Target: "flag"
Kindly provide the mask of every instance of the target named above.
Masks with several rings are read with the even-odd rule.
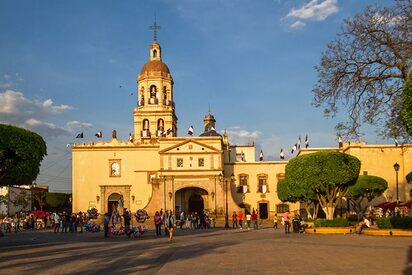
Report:
[[[399,144],[396,138],[394,140],[396,148]]]
[[[132,142],[133,142],[134,139],[132,134],[130,132],[129,135],[129,141]]]
[[[82,131],[81,133],[77,134],[76,138],[83,138],[84,136]]]
[[[100,131],[96,133],[95,133],[94,137],[95,136],[98,138],[102,138],[102,132]]]
[[[171,128],[167,129],[166,134],[167,135],[168,135],[174,131],[172,130],[174,129]]]
[[[297,149],[300,150],[301,144],[301,138],[299,134],[299,136],[297,145]]]
[[[188,135],[192,136],[194,132],[193,126],[190,126],[188,130]]]
[[[338,138],[339,147],[343,147],[343,141],[340,135]]]
[[[283,151],[283,147],[280,152],[280,159],[283,160],[284,160],[285,156]]]
[[[305,148],[308,148],[309,146],[308,134],[306,134],[305,143]]]
[[[298,150],[297,149],[297,144],[295,144],[292,148],[291,152],[293,155],[294,151]]]
[[[263,151],[261,150],[259,158],[259,161],[263,161],[264,158]]]

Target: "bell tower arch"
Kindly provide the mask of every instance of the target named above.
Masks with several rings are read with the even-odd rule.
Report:
[[[135,140],[141,143],[149,143],[151,140],[166,137],[176,136],[177,132],[177,118],[175,112],[175,105],[173,99],[173,78],[167,65],[162,60],[162,51],[160,45],[157,41],[157,31],[160,27],[154,21],[154,25],[150,27],[155,31],[154,40],[150,46],[149,61],[143,66],[141,71],[137,78],[138,92],[137,106],[134,110],[134,132]]]

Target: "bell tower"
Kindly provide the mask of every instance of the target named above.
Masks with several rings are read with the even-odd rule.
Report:
[[[134,140],[143,143],[149,143],[154,139],[176,136],[177,132],[177,118],[175,114],[175,105],[173,99],[173,79],[168,67],[162,60],[162,53],[160,45],[157,41],[157,30],[161,28],[155,22],[150,28],[154,30],[154,40],[150,46],[149,61],[143,67],[137,78],[138,88],[138,101],[137,106],[134,110]]]

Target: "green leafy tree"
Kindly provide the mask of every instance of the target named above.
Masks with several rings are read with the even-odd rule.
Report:
[[[43,210],[43,208],[45,204],[46,195],[46,191],[44,190],[33,189],[32,192],[32,198],[34,203],[38,206],[39,206],[40,210]]]
[[[17,185],[23,185],[27,184],[31,185],[38,175],[40,170],[40,164],[44,157],[47,153],[46,144],[41,136],[35,133],[25,129],[10,125],[0,124],[0,186]]]
[[[408,183],[412,183],[412,171],[410,172],[406,175],[406,179]]]
[[[355,184],[349,187],[347,197],[350,198],[353,205],[357,213],[363,213],[373,199],[383,194],[388,187],[388,184],[386,180],[380,177],[367,175],[362,175],[358,177],[358,178]],[[367,204],[362,209],[362,203],[366,198]]]
[[[13,195],[14,199],[10,202],[16,207],[21,207],[21,209],[27,210],[28,205],[29,207],[31,196],[30,198],[30,194],[24,190],[20,190],[19,192],[15,192],[15,195]]]
[[[341,108],[347,116],[347,120],[337,125],[336,129],[343,135],[353,137],[359,137],[362,123],[366,123],[382,127],[384,136],[409,138],[403,125],[400,112],[401,106],[402,89],[412,65],[412,0],[396,0],[392,6],[368,6],[365,10],[351,18],[345,19],[342,25],[341,31],[334,40],[329,43],[326,50],[322,53],[320,63],[316,68],[319,80],[313,89],[315,107],[324,107],[325,116],[335,116]]]
[[[299,181],[297,184],[293,184],[285,179],[278,180],[277,189],[278,197],[281,201],[285,202],[286,201],[294,203],[295,202],[300,202],[305,209],[309,218],[316,218],[317,216],[319,204],[317,200],[316,194],[311,189],[304,185],[299,184]],[[311,210],[311,206],[313,206],[314,212],[312,214]]]
[[[62,210],[67,208],[69,210],[70,206],[69,200],[71,195],[66,193],[47,192],[45,197],[46,205],[49,210]]]
[[[318,152],[311,154],[303,155],[290,160],[286,167],[286,181],[293,186],[303,186],[314,193],[320,205],[326,214],[327,219],[333,219],[334,213],[338,200],[346,195],[349,186],[354,185],[359,175],[360,167],[360,162],[358,158],[339,152]]]
[[[402,117],[402,120],[406,130],[411,136],[412,134],[412,70],[411,72],[410,70],[409,75],[404,87],[402,97],[402,109],[401,113]]]

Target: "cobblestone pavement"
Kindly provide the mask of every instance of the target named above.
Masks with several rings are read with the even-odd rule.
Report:
[[[154,232],[150,231],[140,239],[127,239],[124,235],[103,239],[103,233],[63,234],[55,234],[49,231],[23,232],[16,234],[8,234],[0,240],[0,269],[2,274],[28,274],[97,273],[101,274],[114,273],[153,274],[321,274],[412,274],[412,237],[380,237],[352,235],[330,235],[286,234],[280,229],[267,228],[256,231],[216,229],[210,230],[183,230],[177,229],[175,239],[171,243],[166,237],[158,238],[154,237]]]

